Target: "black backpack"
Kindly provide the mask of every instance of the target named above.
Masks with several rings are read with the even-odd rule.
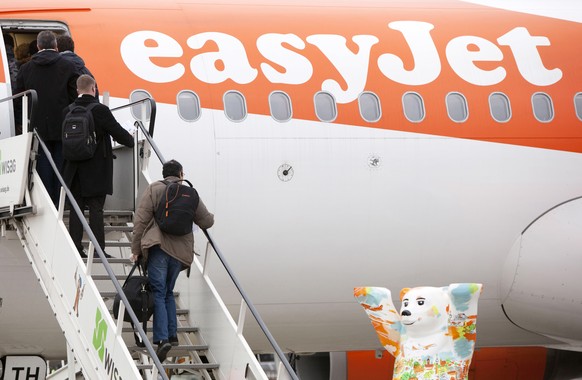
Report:
[[[90,111],[99,103],[91,103],[86,107],[74,104],[69,105],[69,111],[65,117],[62,126],[62,140],[63,156],[65,160],[72,161],[82,161],[92,158],[95,152],[97,144],[97,140],[92,112]]]
[[[166,187],[154,215],[155,220],[161,231],[168,234],[182,236],[191,232],[194,219],[195,212],[199,202],[199,197],[197,191],[193,188],[191,183],[187,180],[181,180],[187,182],[189,186],[183,185],[177,182],[171,182],[163,180],[159,182],[165,183]]]

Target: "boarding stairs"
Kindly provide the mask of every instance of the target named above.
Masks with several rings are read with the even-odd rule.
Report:
[[[243,326],[248,309],[264,332],[279,360],[278,380],[297,379],[296,375],[240,285],[208,232],[197,230],[194,241],[201,242],[204,262],[196,256],[188,277],[182,273],[175,289],[176,303],[178,307],[178,346],[172,347],[165,362],[161,364],[150,341],[152,324],[150,319],[146,335],[120,288],[132,265],[129,260],[133,214],[139,195],[151,181],[148,169],[150,156],[164,161],[152,138],[156,103],[150,98],[120,107],[125,108],[149,101],[148,116],[143,106],[142,120],[150,120],[148,131],[142,122],[136,120],[135,147],[131,149],[120,146],[115,146],[114,196],[107,199],[105,216],[106,232],[106,252],[115,258],[106,259],[85,218],[81,218],[84,229],[88,258],[82,259],[73,244],[67,229],[68,216],[73,212],[82,213],[75,201],[71,202],[70,210],[65,211],[65,198],[73,199],[59,174],[62,187],[60,199],[56,208],[44,187],[35,169],[35,160],[41,148],[48,154],[54,171],[58,171],[44,143],[34,131],[0,140],[1,159],[14,158],[15,170],[2,178],[10,183],[9,190],[0,194],[0,231],[3,238],[8,232],[16,234],[66,339],[66,360],[62,366],[48,375],[46,379],[180,379],[191,380],[254,379],[269,380],[243,336]],[[242,297],[238,323],[234,321],[206,272],[207,260],[213,254],[219,258]],[[129,313],[145,347],[137,347],[131,325],[123,320],[123,313]],[[119,293],[122,299],[118,316],[112,313],[113,298]],[[29,120],[27,116],[27,96],[23,96],[23,120]],[[32,108],[34,113],[35,94],[33,90],[28,92],[33,102]]]
[[[167,373],[176,375],[181,374],[183,378],[194,379],[219,379],[221,375],[217,373],[220,366],[212,356],[208,345],[204,339],[199,328],[190,324],[189,317],[189,309],[180,307],[180,293],[175,291],[174,295],[176,299],[177,308],[179,345],[172,348],[168,354],[168,360],[161,364]],[[104,215],[106,246],[106,252],[114,257],[106,260],[113,268],[117,280],[123,283],[133,265],[128,258],[131,254],[133,210],[105,210]],[[94,270],[92,277],[96,284],[101,296],[111,315],[115,319],[112,309],[114,299],[117,294],[110,281],[110,277],[100,266],[104,261],[99,258],[94,258],[92,262]],[[153,364],[150,360],[146,348],[136,345],[132,328],[128,322],[124,322],[122,330],[122,336],[127,345],[128,349],[140,371],[153,370]],[[148,337],[152,335],[152,321],[151,318],[147,325]],[[88,253],[90,247],[90,240],[84,239],[83,244]],[[84,262],[89,263],[87,257]],[[67,219],[65,214],[65,224]],[[186,377],[185,373],[190,375]]]

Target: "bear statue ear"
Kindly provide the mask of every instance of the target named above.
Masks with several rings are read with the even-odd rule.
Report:
[[[405,295],[410,289],[411,288],[403,288],[402,290],[401,288],[400,295],[400,300],[402,301]]]

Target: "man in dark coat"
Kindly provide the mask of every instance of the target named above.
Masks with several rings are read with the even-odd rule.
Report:
[[[119,143],[129,147],[134,147],[133,136],[118,123],[107,106],[99,103],[95,96],[95,81],[89,74],[80,75],[77,81],[77,90],[80,96],[75,100],[74,104],[86,107],[92,103],[98,104],[91,109],[93,117],[97,142],[95,153],[92,158],[82,161],[64,161],[63,176],[81,210],[87,206],[89,210],[89,224],[102,250],[105,251],[105,241],[103,211],[106,195],[113,193],[113,157],[111,137]],[[77,214],[71,209],[69,227],[69,231],[72,239],[81,256],[86,257],[82,245],[83,228]],[[64,118],[69,111],[67,106],[62,112]]]
[[[72,62],[75,66],[78,75],[87,74],[95,78],[91,71],[86,67],[85,62],[80,56],[75,53],[75,47],[73,39],[68,35],[61,35],[57,37],[57,47],[59,52],[63,58]],[[97,83],[96,86],[96,98],[99,98],[99,93]]]
[[[53,159],[59,170],[62,166],[62,145],[61,140],[63,116],[61,111],[77,97],[75,82],[78,76],[74,64],[62,58],[57,50],[56,35],[50,31],[42,31],[37,36],[38,53],[34,54],[30,61],[20,67],[17,77],[16,93],[31,89],[35,89],[38,95],[38,107],[32,115],[31,123],[47,146]],[[37,166],[37,171],[54,204],[57,205],[61,186],[43,150],[40,148]]]

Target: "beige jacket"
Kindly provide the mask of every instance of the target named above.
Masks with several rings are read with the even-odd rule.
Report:
[[[155,211],[165,191],[166,185],[160,181],[156,181],[149,185],[144,192],[140,201],[134,217],[134,222],[132,244],[132,253],[136,255],[142,255],[147,261],[148,249],[153,246],[160,245],[161,249],[184,264],[184,269],[190,266],[193,260],[194,250],[194,243],[193,232],[182,236],[170,235],[165,233],[160,230],[155,221],[154,216]],[[201,198],[194,215],[194,221],[201,229],[208,229],[214,224],[214,215],[208,211]],[[176,177],[166,177],[165,180],[173,182],[180,179]]]

